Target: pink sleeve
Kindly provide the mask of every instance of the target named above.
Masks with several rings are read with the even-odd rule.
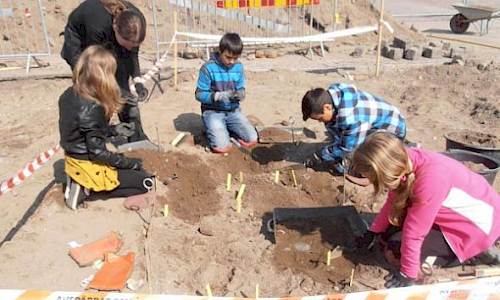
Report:
[[[387,198],[381,210],[370,227],[370,231],[374,232],[375,233],[381,233],[385,231],[389,226],[390,225],[389,221],[389,217],[392,204],[394,196],[394,194],[391,190],[388,194]]]
[[[440,175],[447,173],[440,168],[432,168],[420,174],[414,184],[413,191],[413,199],[414,203],[409,208],[403,226],[401,249],[401,267],[400,271],[407,276],[412,278],[416,278],[420,269],[421,260],[420,260],[422,244],[433,225],[434,221],[443,201],[446,197],[450,188],[449,177]]]

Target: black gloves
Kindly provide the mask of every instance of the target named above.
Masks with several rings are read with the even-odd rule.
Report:
[[[112,129],[115,136],[118,135],[125,137],[131,137],[135,132],[135,123],[129,123],[123,122],[113,126],[112,125]]]
[[[317,152],[315,153],[314,153],[312,157],[307,159],[304,163],[305,166],[309,168],[313,168],[319,165],[322,161],[320,154]]]
[[[233,102],[239,102],[244,100],[245,96],[245,90],[237,90],[239,91],[234,91],[230,97],[230,101]]]
[[[410,286],[415,284],[416,283],[416,279],[407,277],[407,276],[402,273],[398,271],[389,274],[384,277],[384,279],[387,282],[383,285],[387,288],[393,288]]]
[[[134,85],[138,96],[138,101],[141,102],[145,101],[147,98],[149,94],[149,93],[147,89],[144,85],[145,84],[139,83],[137,83]]]
[[[138,170],[142,170],[142,160],[137,158],[127,158],[128,162],[127,166],[129,169]]]
[[[357,237],[355,241],[356,247],[359,249],[365,249],[369,250],[374,246],[377,236],[374,232],[367,230],[362,237]]]

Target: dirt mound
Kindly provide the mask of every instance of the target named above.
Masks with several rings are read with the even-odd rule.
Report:
[[[217,182],[213,179],[209,166],[195,156],[181,153],[168,153],[149,150],[139,150],[127,153],[127,156],[141,158],[144,164],[144,168],[156,176],[158,180],[168,186],[168,191],[165,197],[159,196],[159,208],[167,203],[174,216],[184,220],[189,223],[195,223],[199,221],[201,217],[216,214],[220,209],[219,198],[216,192]]]
[[[497,135],[483,133],[479,132],[469,131],[461,131],[457,132],[453,132],[448,135],[450,138],[458,142],[462,143],[466,145],[470,145],[491,148],[496,148],[500,147],[500,139]]]

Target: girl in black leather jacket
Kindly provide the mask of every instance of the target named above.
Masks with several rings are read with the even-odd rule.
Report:
[[[70,14],[64,32],[64,42],[61,55],[73,70],[77,61],[82,52],[90,45],[101,45],[108,49],[114,54],[117,61],[117,70],[115,75],[123,97],[130,96],[129,80],[140,76],[140,69],[138,55],[139,46],[145,39],[147,23],[139,9],[129,2],[124,0],[85,0]],[[148,139],[143,131],[137,104],[125,103],[118,115],[121,122],[134,123],[135,133],[128,138],[129,142]],[[135,88],[138,95],[138,101],[144,101],[148,95],[148,91],[142,83],[136,83]]]
[[[94,45],[87,48],[80,56],[73,69],[73,86],[67,89],[61,96],[59,100],[59,125],[61,145],[65,152],[65,172],[71,178],[66,193],[66,204],[73,209],[87,196],[84,191],[102,192],[102,196],[111,197],[125,197],[147,192],[147,182],[152,183],[151,176],[143,170],[140,159],[128,158],[121,154],[108,151],[105,144],[106,138],[110,131],[109,124],[110,117],[119,110],[123,104],[114,74],[117,67],[115,58],[109,51],[101,46]]]

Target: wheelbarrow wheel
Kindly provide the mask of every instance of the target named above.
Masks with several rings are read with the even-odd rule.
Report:
[[[470,24],[467,20],[467,19],[463,14],[459,13],[460,14],[456,14],[451,18],[450,23],[451,32],[459,34],[466,32]]]

